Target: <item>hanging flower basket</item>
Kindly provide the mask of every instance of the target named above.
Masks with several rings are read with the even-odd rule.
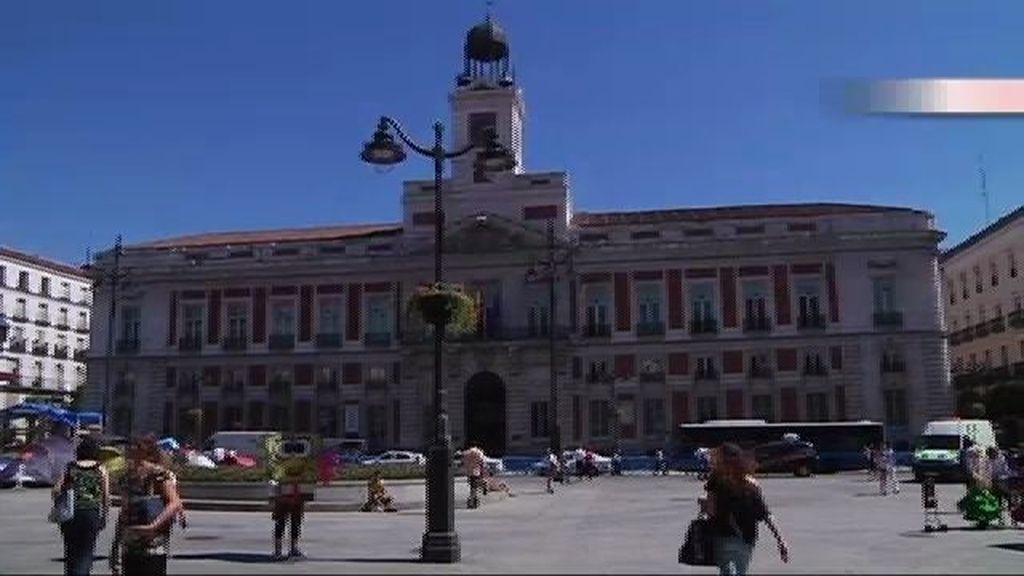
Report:
[[[477,304],[474,298],[464,292],[461,286],[449,284],[435,284],[419,287],[409,302],[409,309],[411,313],[416,313],[427,323],[439,327],[447,327],[448,332],[458,334],[466,333],[476,329],[477,311]]]

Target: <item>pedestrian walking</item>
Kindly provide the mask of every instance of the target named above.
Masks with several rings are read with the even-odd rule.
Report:
[[[894,494],[899,494],[899,484],[895,474],[895,454],[891,447],[887,444],[883,443],[877,453],[876,465],[879,481],[879,487],[880,495],[887,496],[891,493]]]
[[[85,436],[78,444],[74,461],[70,462],[53,489],[54,501],[70,492],[73,503],[73,516],[59,526],[63,538],[65,575],[90,575],[95,552],[95,547],[98,534],[105,526],[110,504],[110,484],[108,472],[100,462],[100,451],[98,443],[91,437]]]
[[[559,473],[561,466],[561,464],[557,456],[553,450],[549,449],[547,457],[547,491],[550,495],[554,493],[553,483]]]
[[[875,451],[873,445],[869,444],[863,448],[862,455],[866,463],[866,470],[870,480],[875,478],[877,468]]]
[[[164,460],[155,438],[134,439],[127,450],[127,468],[116,486],[122,503],[116,526],[110,559],[112,573],[127,576],[162,576],[166,574],[171,530],[182,509],[176,479],[171,471],[163,464]]]
[[[663,451],[661,449],[657,449],[655,456],[655,475],[661,474],[664,475],[668,475],[668,471],[667,462],[664,455]]]
[[[462,459],[466,474],[469,482],[470,494],[467,504],[469,509],[478,508],[480,502],[479,497],[479,493],[482,489],[486,490],[483,480],[486,465],[484,452],[478,447],[474,445],[464,451]]]
[[[788,548],[765,502],[759,485],[753,477],[754,463],[736,444],[726,443],[717,449],[709,478],[706,484],[707,497],[704,503],[712,536],[715,560],[722,575],[742,576],[746,574],[756,542],[759,522],[765,522],[774,536],[782,562],[788,562],[789,556]]]
[[[583,461],[588,481],[592,481],[597,473],[595,453],[591,450],[585,450]]]

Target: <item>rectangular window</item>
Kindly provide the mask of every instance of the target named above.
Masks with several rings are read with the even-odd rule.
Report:
[[[367,298],[367,332],[374,334],[390,334],[391,320],[391,312],[390,297],[384,296],[372,296]]]
[[[588,298],[585,311],[585,335],[592,337],[609,335],[610,327],[608,316],[608,309],[609,295],[607,289],[603,288],[593,288],[588,291]]]
[[[908,415],[906,395],[904,390],[894,389],[884,391],[885,416],[887,425],[904,426],[908,424]]]
[[[714,292],[712,284],[702,283],[690,285],[691,315],[692,320],[696,322],[707,323],[713,323],[715,319]]]
[[[535,438],[548,437],[548,425],[549,421],[548,410],[548,402],[533,402],[531,405],[531,437]]]
[[[773,399],[770,394],[756,394],[751,396],[751,409],[753,418],[763,420],[767,422],[771,422],[775,421]]]
[[[295,304],[293,300],[289,299],[287,300],[273,300],[271,306],[272,334],[279,335],[295,335]]]
[[[986,349],[984,352],[984,364],[985,368],[991,368],[992,366],[991,350]]]
[[[551,327],[551,322],[549,304],[547,295],[536,289],[531,289],[528,294],[527,323],[528,335],[532,337],[537,336],[547,336]]]
[[[203,338],[204,306],[201,304],[183,304],[183,328],[184,326],[183,337],[193,342],[201,342]]]
[[[1000,349],[1001,366],[1009,366],[1010,362],[1009,361],[1009,355],[1007,346],[1002,345]]]
[[[367,407],[367,417],[368,439],[378,443],[386,440],[387,434],[387,419],[386,406],[382,405],[371,405]]]
[[[611,409],[610,402],[606,400],[591,400],[589,404],[589,424],[590,436],[594,438],[603,438],[610,435],[610,421]]]
[[[666,417],[664,400],[660,398],[649,398],[644,400],[644,434],[647,436],[659,436],[664,434],[666,425],[665,419]]]
[[[589,383],[599,383],[603,382],[610,377],[607,361],[603,359],[591,360],[588,364],[587,374],[586,378]]]
[[[697,398],[697,418],[699,422],[718,419],[718,401],[716,396],[702,396]]]
[[[956,304],[956,298],[955,287],[953,281],[949,280],[946,284],[946,289],[948,296],[950,306]]]
[[[19,272],[18,281],[18,288],[23,291],[29,291],[29,272],[23,271]]]
[[[895,305],[893,279],[890,277],[878,277],[873,279],[874,305],[874,309],[876,313],[886,313],[895,311]]]
[[[41,278],[40,294],[46,296],[50,296],[51,279],[45,276]]]
[[[979,265],[975,265],[973,269],[975,288],[975,292],[979,294],[983,292],[983,285],[981,268]]]
[[[995,287],[999,285],[999,281],[998,266],[995,262],[990,262],[990,280],[991,286]]]
[[[244,301],[229,301],[226,305],[226,313],[228,333],[228,339],[235,341],[244,341],[248,339],[249,335],[248,323],[249,307],[248,302]]]
[[[266,407],[265,403],[261,401],[250,401],[248,408],[248,427],[252,430],[259,430],[264,428],[264,422]]]
[[[637,322],[641,324],[655,324],[661,322],[661,291],[660,286],[653,284],[639,284],[636,289],[637,293]]]
[[[715,358],[712,356],[699,356],[696,360],[696,370],[695,374],[697,379],[713,379],[717,377],[717,372],[715,364]]]
[[[71,300],[71,290],[69,282],[61,282],[61,297],[66,300]]]
[[[963,300],[969,299],[969,293],[967,280],[967,276],[965,272],[961,272],[959,275],[960,284],[961,288],[961,296]]]
[[[341,334],[343,325],[342,314],[344,307],[342,297],[332,296],[330,297],[322,297],[319,301],[319,318],[318,329],[320,334]]]
[[[358,436],[360,433],[360,408],[358,403],[349,402],[344,405],[343,417],[345,434],[352,436]]]
[[[747,324],[754,327],[766,324],[768,317],[768,310],[767,297],[768,291],[766,283],[759,282],[745,282],[743,287],[745,310],[745,319]]]
[[[825,422],[829,420],[828,394],[824,393],[809,393],[806,395],[807,415],[808,421],[817,422]]]
[[[1007,254],[1007,261],[1009,273],[1009,278],[1016,278],[1018,274],[1017,264],[1016,262],[1015,255],[1012,251]]]
[[[796,284],[796,291],[798,299],[798,308],[799,314],[798,319],[803,326],[815,322],[822,317],[820,298],[821,290],[820,283],[816,281],[801,281]]]
[[[141,309],[137,306],[125,306],[122,308],[121,329],[121,339],[127,342],[138,342],[141,335]]]

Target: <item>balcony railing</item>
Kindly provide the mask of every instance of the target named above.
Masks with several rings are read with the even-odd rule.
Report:
[[[88,324],[84,324],[80,323],[75,326],[75,331],[80,333],[87,334],[89,333],[89,328]]]
[[[11,319],[16,322],[28,322],[28,317],[26,312],[22,310],[16,310],[11,314]]]
[[[988,336],[989,332],[989,326],[988,322],[979,322],[974,328],[976,337],[981,338]]]
[[[695,381],[717,380],[719,377],[719,373],[716,369],[712,368],[710,369],[699,369],[695,372],[694,377]]]
[[[664,382],[666,378],[665,371],[652,371],[650,372],[640,372],[638,375],[638,380],[641,382]]]
[[[772,370],[767,366],[763,366],[759,365],[755,366],[752,365],[748,370],[748,374],[750,378],[759,379],[764,379],[771,378],[772,374]]]
[[[316,347],[322,349],[333,349],[342,347],[343,338],[341,333],[334,332],[336,333],[318,333],[316,336]]]
[[[606,372],[587,372],[585,378],[585,382],[593,384],[604,383],[608,383],[613,381],[614,377],[610,373]]]
[[[229,351],[242,351],[247,349],[248,343],[248,337],[244,335],[228,335],[221,341],[222,350]]]
[[[81,349],[79,350],[75,350],[73,354],[73,360],[77,362],[86,362],[88,355],[88,349]]]
[[[179,351],[186,352],[194,352],[202,350],[202,338],[195,335],[189,335],[179,339],[178,346]]]
[[[658,321],[646,321],[636,323],[636,332],[638,336],[660,336],[665,334],[665,326],[664,322]]]
[[[382,389],[387,387],[388,383],[388,378],[370,378],[368,377],[365,382],[366,388],[371,389]]]
[[[268,338],[268,348],[271,350],[290,350],[295,348],[295,334],[270,334]]]
[[[766,317],[749,317],[744,319],[743,329],[745,333],[767,333],[771,331],[772,327],[771,320]]]
[[[35,388],[42,388],[43,386],[43,378],[38,376],[34,378],[33,379],[31,385]]]
[[[819,313],[819,314],[810,313],[808,314],[798,316],[797,326],[799,330],[818,330],[826,328],[826,320],[824,315]]]
[[[131,339],[121,339],[116,342],[116,349],[118,354],[127,355],[137,354],[140,349],[140,342],[136,337]]]
[[[989,329],[991,333],[995,334],[1004,333],[1006,330],[1006,326],[1004,317],[998,316],[989,321]]]
[[[316,394],[319,396],[325,396],[336,395],[338,392],[338,382],[320,382],[316,384]]]
[[[716,319],[712,318],[693,319],[690,323],[690,333],[696,335],[707,335],[716,334],[718,331],[718,325]]]
[[[38,326],[44,327],[48,327],[50,324],[50,319],[46,316],[40,316],[34,320],[34,324]]]
[[[611,325],[609,324],[588,323],[583,326],[583,336],[587,338],[605,338],[610,336],[611,332]]]
[[[1007,319],[1008,323],[1011,327],[1019,329],[1024,328],[1024,309],[1016,310],[1008,314]]]
[[[903,326],[903,313],[900,311],[880,311],[873,314],[874,327],[887,328],[899,328]]]
[[[55,328],[62,331],[66,331],[70,330],[70,326],[67,320],[58,320],[55,324]]]
[[[9,352],[14,353],[25,353],[27,349],[27,344],[25,340],[12,340],[8,348]]]
[[[45,343],[33,343],[31,351],[32,355],[37,356],[47,356],[49,352],[49,345]]]
[[[827,376],[828,372],[824,364],[820,363],[805,363],[803,370],[803,376],[820,377]]]
[[[901,373],[905,372],[905,363],[902,359],[896,358],[883,358],[880,366],[882,374],[893,373]]]
[[[364,335],[364,345],[368,347],[383,347],[390,346],[392,338],[391,332],[366,332]]]
[[[68,345],[55,345],[52,356],[56,359],[68,359]]]

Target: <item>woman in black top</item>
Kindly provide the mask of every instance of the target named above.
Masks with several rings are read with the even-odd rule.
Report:
[[[713,457],[711,474],[706,486],[708,495],[707,508],[714,545],[715,559],[722,575],[744,575],[747,571],[757,536],[757,524],[762,521],[766,523],[774,536],[783,562],[788,562],[788,549],[769,512],[762,496],[760,488],[753,477],[754,464],[736,444],[726,443],[717,450]]]
[[[100,453],[98,442],[86,435],[79,443],[76,449],[76,460],[69,463],[65,472],[52,490],[55,499],[68,490],[73,491],[74,505],[74,516],[59,526],[64,540],[64,550],[65,574],[75,576],[90,574],[93,561],[97,536],[105,525],[110,503],[110,489],[108,473],[99,461]]]

